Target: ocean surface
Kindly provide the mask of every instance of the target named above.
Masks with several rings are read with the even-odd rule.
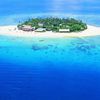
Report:
[[[0,100],[100,100],[100,36],[80,38],[53,38],[55,39],[49,38],[24,38],[5,36],[0,36]],[[71,17],[82,20],[88,24],[98,26],[100,26],[100,0],[27,0],[2,0],[0,3],[0,25],[15,25],[26,20],[30,18],[37,17],[48,17],[52,16],[57,17]]]
[[[10,37],[0,36],[0,100],[100,100],[100,36],[83,38],[26,38]]]

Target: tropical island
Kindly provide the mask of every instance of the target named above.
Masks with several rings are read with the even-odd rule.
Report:
[[[100,35],[100,27],[88,25],[89,24],[84,23],[80,20],[77,20],[73,18],[55,18],[52,17],[48,18],[35,18],[29,19],[25,21],[18,23],[20,24],[14,25],[10,25],[0,26],[0,36],[7,36],[24,37],[33,37],[31,38],[35,37],[56,38],[60,38],[65,37],[63,38],[70,37],[83,37],[92,36],[96,36]]]
[[[78,32],[83,31],[87,29],[87,26],[85,22],[84,24],[81,20],[77,20],[73,18],[55,18],[52,17],[48,18],[35,18],[29,19],[26,21],[22,23],[18,24],[18,26],[17,26],[19,30],[28,31],[43,32],[49,31],[56,32],[60,32],[64,33],[68,32],[66,33],[74,32]]]

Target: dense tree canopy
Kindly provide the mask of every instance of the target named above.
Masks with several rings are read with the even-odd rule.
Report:
[[[82,21],[71,18],[55,18],[52,17],[48,18],[36,18],[30,19],[18,25],[18,27],[24,25],[29,25],[35,28],[35,29],[40,28],[44,28],[48,31],[53,31],[58,32],[60,28],[61,29],[70,29],[70,32],[82,31],[86,29],[87,29],[87,25],[84,23]]]

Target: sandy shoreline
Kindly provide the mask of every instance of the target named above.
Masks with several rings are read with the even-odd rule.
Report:
[[[97,27],[88,25],[88,29],[84,31],[80,32],[70,33],[60,33],[46,32],[43,33],[39,32],[25,32],[17,29],[17,26],[12,26],[8,25],[10,26],[0,26],[0,35],[6,36],[10,36],[23,37],[48,37],[46,38],[50,37],[54,38],[63,37],[83,37],[92,36],[96,36],[100,35],[100,27]]]

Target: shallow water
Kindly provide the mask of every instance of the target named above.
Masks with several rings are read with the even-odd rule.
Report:
[[[100,38],[99,36],[95,37],[81,38],[59,38],[55,39],[45,38],[26,38],[10,37],[0,36],[0,90],[1,88],[0,95],[0,100],[53,100],[100,100],[100,94],[99,96],[100,90],[100,58]]]

